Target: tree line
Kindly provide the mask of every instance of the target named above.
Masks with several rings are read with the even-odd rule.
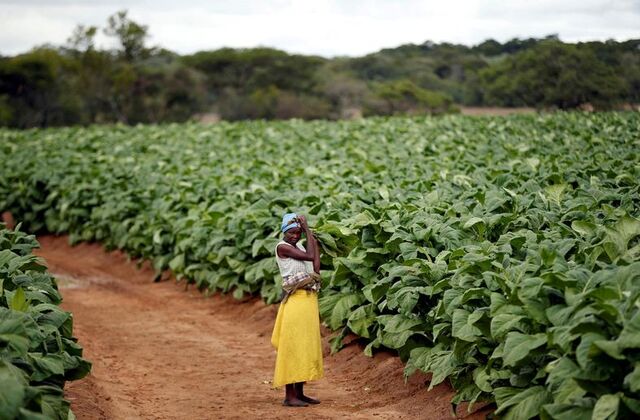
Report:
[[[317,118],[336,119],[357,116],[438,113],[455,112],[460,105],[513,107],[526,106],[541,109],[568,109],[587,106],[597,109],[613,109],[640,102],[640,40],[566,43],[552,35],[544,38],[513,39],[505,43],[489,40],[474,46],[427,42],[386,49],[361,57],[327,58],[289,53],[270,48],[233,49],[229,48],[180,55],[163,48],[147,46],[148,27],[132,21],[124,10],[109,17],[102,31],[117,40],[118,48],[98,49],[94,43],[99,27],[78,25],[64,46],[40,46],[26,53],[0,59],[0,125],[20,128],[118,122],[129,124],[185,121],[198,115],[213,113],[227,120],[255,119]]]

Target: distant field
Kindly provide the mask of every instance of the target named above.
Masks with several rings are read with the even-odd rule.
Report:
[[[406,364],[406,374],[419,370],[433,373],[430,387],[448,379],[458,392],[453,402],[493,400],[503,418],[629,418],[640,415],[640,310],[637,304],[640,288],[640,113],[558,113],[538,115],[522,109],[523,114],[475,119],[462,115],[433,118],[379,118],[337,122],[303,121],[96,127],[0,132],[0,211],[9,210],[27,229],[69,233],[73,241],[98,241],[151,261],[158,272],[168,268],[204,290],[232,292],[237,298],[256,293],[272,304],[280,293],[273,254],[281,215],[286,211],[306,213],[323,246],[323,288],[320,301],[321,316],[327,325],[338,332],[334,349],[350,331],[363,338],[367,355],[380,348],[394,349]]]

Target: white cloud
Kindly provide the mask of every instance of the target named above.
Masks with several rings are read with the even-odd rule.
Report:
[[[182,53],[228,46],[237,47],[271,46],[292,52],[330,56],[339,55],[359,55],[406,43],[421,43],[427,40],[474,44],[489,38],[505,41],[514,37],[540,37],[554,33],[567,41],[614,38],[619,40],[640,37],[640,0],[513,0],[506,2],[495,0],[450,0],[443,2],[412,0],[270,0],[235,0],[215,1],[197,0],[119,1],[59,0],[55,2],[40,0],[0,1],[0,19],[3,23],[0,33],[0,54],[16,54],[42,43],[63,44],[77,24],[104,26],[108,16],[119,10],[128,9],[130,18],[149,27],[151,43]],[[107,38],[100,34],[98,41],[104,46]]]

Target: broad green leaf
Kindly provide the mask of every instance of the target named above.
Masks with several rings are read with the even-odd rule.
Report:
[[[416,370],[420,370],[424,371],[426,368],[427,360],[431,352],[431,348],[427,347],[416,347],[410,351],[410,355],[405,367],[404,372],[405,377],[407,377],[414,373]]]
[[[424,323],[419,319],[412,319],[402,315],[398,314],[399,315],[384,315],[378,316],[378,322],[383,326],[385,331],[392,333],[399,333],[407,331],[412,329]]]
[[[586,369],[591,359],[591,356],[595,353],[592,349],[593,343],[604,339],[602,335],[594,333],[586,333],[582,338],[580,343],[576,349],[576,359],[579,365],[584,369]]]
[[[441,383],[455,371],[457,364],[454,354],[450,351],[444,351],[441,350],[437,351],[430,351],[424,370],[428,372],[433,372],[432,378],[428,388],[429,390]]]
[[[551,395],[544,387],[538,386],[524,389],[516,388],[508,388],[504,387],[495,389],[495,396],[498,407],[495,414],[505,413],[504,418],[513,420],[520,419],[527,420],[540,414],[543,405],[551,401]]]
[[[601,350],[614,359],[622,360],[626,359],[622,352],[623,348],[619,345],[617,341],[596,340],[592,344]]]
[[[546,335],[542,333],[532,335],[528,335],[517,332],[509,332],[506,338],[503,358],[505,366],[513,366],[524,359],[532,355],[535,350],[547,343]]]
[[[624,386],[632,392],[638,392],[640,389],[640,363],[636,362],[634,365],[634,368],[632,372],[625,376],[624,381]]]
[[[640,348],[640,311],[634,317],[625,324],[623,329],[621,333],[616,342],[621,349],[626,349],[631,348],[636,349]]]
[[[484,222],[481,218],[477,217],[472,217],[463,225],[464,229],[469,229],[479,224],[484,224]]]
[[[572,229],[577,232],[582,236],[587,237],[589,237],[593,235],[595,231],[595,225],[591,223],[584,221],[573,221],[571,225]]]
[[[494,339],[501,339],[509,332],[514,329],[520,329],[519,327],[523,318],[523,316],[507,314],[498,314],[491,319],[491,334]]]
[[[363,293],[365,297],[369,302],[374,303],[378,303],[381,298],[386,295],[388,289],[389,289],[391,281],[389,280],[383,280],[367,285],[363,289]]]
[[[62,357],[59,355],[41,355],[33,353],[30,353],[30,358],[34,363],[37,371],[32,374],[32,379],[36,381],[41,381],[52,375],[64,375],[64,366]]]
[[[452,320],[452,335],[455,337],[465,341],[474,342],[478,336],[482,335],[482,331],[477,327],[473,325],[477,320],[477,317],[465,310],[461,309],[455,309]]]
[[[362,299],[361,299],[360,295],[350,294],[339,297],[332,309],[330,315],[328,322],[329,322],[329,326],[333,329],[337,329],[343,322],[345,320],[349,317],[351,312],[351,308],[361,303]]]
[[[177,273],[184,269],[185,267],[185,255],[183,254],[179,254],[169,261],[169,268],[173,271]]]
[[[16,311],[22,312],[26,312],[29,307],[29,303],[22,288],[23,287],[18,287],[9,304],[9,308]]]
[[[29,345],[29,340],[27,337],[15,334],[0,334],[0,343],[3,343],[14,349],[18,354],[24,354],[28,351]]]
[[[366,306],[361,306],[352,312],[347,321],[347,324],[350,330],[356,334],[362,337],[369,338],[369,327],[371,327],[376,319],[374,311],[374,307],[371,305]]]
[[[384,186],[382,186],[378,191],[383,200],[389,200],[389,190]]]
[[[621,397],[622,402],[629,410],[635,414],[640,414],[640,400],[627,397],[623,394]]]
[[[593,409],[593,405],[563,403],[565,404],[548,404],[543,406],[544,412],[548,415],[550,419],[557,420],[581,420],[583,419],[587,420],[592,418]]]
[[[557,205],[561,205],[562,200],[564,193],[568,186],[567,184],[556,184],[545,187],[545,192],[549,199],[551,201]]]
[[[20,408],[23,407],[23,401],[25,397],[25,386],[21,380],[12,372],[7,367],[3,366],[4,362],[0,362],[0,416],[4,419],[10,419],[17,418]]]
[[[616,222],[616,224],[611,228],[607,229],[607,235],[603,243],[603,247],[611,259],[615,261],[619,256],[627,251],[629,241],[640,234],[640,220],[629,216],[624,216]]]
[[[405,345],[408,339],[412,336],[416,334],[423,334],[416,331],[408,330],[400,332],[390,332],[384,331],[381,335],[381,344],[387,347],[394,349],[398,349]]]
[[[487,393],[492,392],[493,389],[491,383],[491,374],[489,373],[489,369],[485,366],[479,367],[474,370],[473,375],[474,382],[478,388]]]
[[[607,394],[609,395],[604,395],[599,398],[595,405],[592,416],[592,420],[606,420],[613,419],[617,418],[619,404],[620,402],[620,396],[617,394]]]

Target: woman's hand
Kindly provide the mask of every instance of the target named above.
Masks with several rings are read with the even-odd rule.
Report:
[[[298,220],[302,229],[306,231],[309,229],[306,218],[302,215],[298,215]]]

